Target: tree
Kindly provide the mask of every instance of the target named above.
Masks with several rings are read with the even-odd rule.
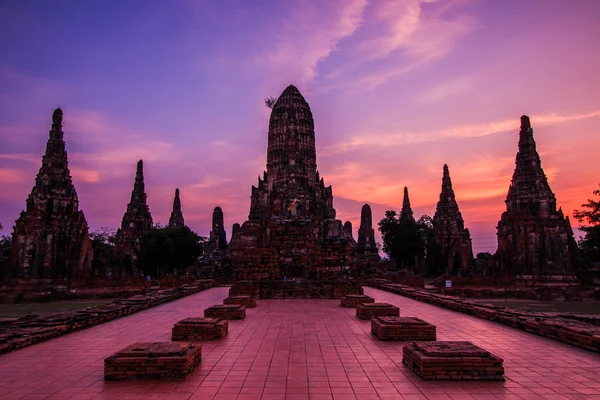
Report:
[[[277,97],[269,97],[265,99],[265,106],[270,109],[273,109],[273,105],[274,106],[278,99]]]
[[[5,277],[9,277],[9,267],[10,255],[12,244],[12,236],[8,235],[2,235],[0,238],[0,280]]]
[[[591,263],[600,261],[600,202],[589,198],[586,203],[581,205],[582,209],[574,211],[574,216],[578,221],[582,225],[578,228],[585,233],[585,235],[578,243],[581,255],[586,265],[591,266]],[[600,196],[600,190],[593,191],[594,195]]]
[[[108,273],[117,262],[115,255],[114,248],[116,234],[114,229],[106,227],[101,227],[101,228],[89,234],[92,241],[92,246],[94,253],[94,257],[92,263],[92,276],[97,277],[106,277]]]
[[[205,250],[206,238],[201,237],[187,227],[164,227],[156,223],[155,228],[145,234],[142,240],[140,263],[143,274],[158,278],[165,274],[170,274],[176,271],[182,271],[193,265]]]
[[[383,250],[391,259],[395,261],[396,266],[401,269],[409,269],[413,270],[416,266],[416,261],[423,259],[425,255],[425,243],[423,239],[421,230],[424,226],[419,226],[413,218],[400,218],[394,210],[386,211],[385,217],[379,223],[379,229],[382,234],[382,238],[384,243]]]

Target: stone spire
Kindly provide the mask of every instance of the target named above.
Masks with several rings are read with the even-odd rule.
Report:
[[[533,130],[528,116],[524,115],[521,118],[521,125],[519,136],[518,152],[516,158],[516,164],[511,183],[506,200],[507,207],[512,211],[517,210],[521,207],[529,207],[534,205],[539,202],[542,206],[540,212],[546,214],[556,212],[556,199],[554,194],[550,188],[547,178],[542,168],[539,155],[536,149],[536,144],[533,135]]]
[[[227,248],[226,233],[224,226],[224,218],[222,208],[218,206],[214,208],[212,216],[212,229],[210,233],[209,241],[212,247],[216,249],[223,249]]]
[[[404,189],[403,202],[402,209],[400,215],[400,219],[405,220],[410,220],[414,221],[413,211],[412,211],[409,198],[408,189],[406,186]]]
[[[507,207],[498,224],[498,251],[496,255],[496,264],[500,266],[501,272],[507,275],[568,275],[572,273],[572,258],[576,250],[569,220],[565,218],[561,210],[557,210],[557,202],[542,168],[529,117],[524,114],[521,119],[518,148],[513,176],[505,202]]]
[[[232,227],[232,232],[231,237],[233,240],[233,237],[237,236],[241,231],[241,225],[238,223],[234,223]]]
[[[142,237],[145,233],[152,229],[153,225],[153,220],[147,202],[147,196],[145,192],[145,188],[143,170],[143,161],[139,160],[137,164],[136,174],[130,202],[128,203],[126,211],[122,219],[121,227],[117,232],[115,240],[115,249],[120,268],[117,274],[121,276],[130,276],[138,273],[137,260],[140,254]]]
[[[438,266],[444,271],[449,274],[460,274],[467,273],[473,259],[472,246],[469,230],[464,227],[464,221],[455,197],[449,172],[449,167],[445,164],[443,167],[443,173],[441,191],[433,219],[434,240],[440,251],[441,257],[438,261]]]
[[[145,192],[145,187],[143,169],[143,160],[139,160],[137,164],[136,174],[134,183],[134,187],[131,193],[131,200],[127,206],[127,210],[124,215],[122,220],[121,229],[126,230],[133,228],[139,231],[146,231],[151,229],[153,222],[149,207],[147,204],[147,196]]]
[[[358,231],[357,252],[357,261],[360,263],[370,261],[374,262],[380,260],[375,240],[375,233],[372,224],[372,212],[369,204],[363,204],[361,211],[361,223]]]
[[[336,214],[333,204],[332,186],[327,187],[317,171],[315,141],[314,121],[309,105],[295,86],[290,85],[282,93],[273,107],[269,122],[267,157],[267,169],[259,180],[257,187],[253,187],[251,198],[250,220],[264,220],[272,217],[290,220],[325,219],[334,219]]]
[[[369,247],[376,248],[375,239],[375,235],[374,230],[372,224],[372,214],[371,209],[369,204],[363,204],[361,211],[361,221],[358,233],[358,240],[357,242],[358,246],[367,248]]]
[[[59,108],[54,111],[46,149],[39,172],[36,177],[35,184],[26,201],[26,208],[15,223],[11,256],[11,274],[18,276],[50,279],[83,279],[90,276],[93,254],[89,237],[87,224],[83,211],[79,210],[79,200],[70,174],[62,127],[63,111]]]
[[[181,227],[185,226],[184,220],[181,208],[180,193],[178,187],[175,192],[175,195],[173,203],[173,207],[171,215],[169,221],[169,227]]]
[[[350,221],[346,221],[344,224],[344,228],[348,234],[349,235],[352,237],[353,233],[353,229],[352,222]]]
[[[281,94],[271,110],[268,127],[267,166],[256,186],[252,186],[249,219],[242,224],[240,233],[233,236],[228,249],[239,280],[283,279],[292,277],[314,279],[332,279],[342,273],[346,276],[353,272],[346,268],[354,265],[354,259],[356,243],[343,226],[343,222],[336,219],[336,211],[333,205],[333,192],[317,171],[314,120],[309,104],[295,86],[289,85]]]

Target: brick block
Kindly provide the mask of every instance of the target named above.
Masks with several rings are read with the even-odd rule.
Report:
[[[244,295],[241,295],[237,296],[231,296],[223,300],[223,304],[226,305],[242,305],[247,308],[253,308],[257,306],[257,301],[255,297]]]
[[[369,319],[373,317],[384,316],[392,316],[399,317],[400,313],[399,308],[393,305],[386,303],[365,303],[357,305],[356,310],[356,315],[361,319]]]
[[[476,346],[469,342],[414,342],[403,347],[403,363],[424,380],[481,380],[504,381],[504,373],[503,360],[483,349]]]
[[[359,305],[360,304],[371,303],[375,303],[375,299],[369,296],[365,295],[347,295],[341,299],[341,306],[346,307],[355,307]]]
[[[135,343],[112,355],[104,360],[104,380],[143,379],[185,380],[201,361],[201,345],[189,343],[159,342],[152,342],[148,343]]]
[[[187,318],[175,324],[172,330],[172,341],[186,341],[205,340],[220,339],[227,335],[228,331],[228,321],[211,318]]]
[[[244,319],[246,315],[246,308],[241,305],[214,305],[204,310],[204,317],[206,318],[227,319],[225,320],[234,319]]]
[[[419,341],[436,341],[436,327],[418,318],[412,317],[388,317],[374,317],[371,321],[371,332],[381,340]]]

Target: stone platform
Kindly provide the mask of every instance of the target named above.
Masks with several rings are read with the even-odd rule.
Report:
[[[375,303],[375,299],[369,296],[363,295],[348,295],[341,299],[341,306],[346,307],[355,307],[360,304],[371,303]]]
[[[536,312],[513,309],[497,305],[488,305],[469,300],[466,300],[413,288],[407,286],[381,281],[369,283],[379,289],[441,307],[500,323],[523,330],[600,353],[600,320],[596,318],[587,318],[583,316],[572,314],[563,314]]]
[[[238,296],[231,296],[223,300],[223,304],[226,305],[242,305],[247,308],[253,308],[257,306],[257,302],[256,298],[250,296],[240,295]]]
[[[186,341],[205,340],[220,339],[227,335],[228,331],[228,321],[211,318],[187,318],[175,324],[172,330],[172,341]]]
[[[381,340],[419,341],[436,341],[436,327],[418,318],[412,317],[376,317],[371,319],[371,332]]]
[[[42,316],[29,316],[11,320],[5,320],[0,326],[0,354],[4,353],[68,333],[103,323],[194,294],[212,287],[214,281],[208,280],[200,280],[191,284],[187,284],[180,287],[150,292],[143,296],[138,295],[101,305],[76,310],[60,312]]]
[[[202,362],[185,381],[104,381],[104,359],[132,343],[169,340],[174,324],[214,304],[221,304],[228,294],[228,287],[216,287],[151,309],[59,337],[0,356],[0,400],[41,399],[97,400],[128,399],[272,399],[413,399],[583,399],[597,399],[600,385],[600,358],[598,354],[472,316],[367,287],[364,293],[380,301],[398,306],[406,316],[416,316],[436,324],[438,340],[469,341],[504,359],[506,382],[464,381],[423,381],[401,362],[404,342],[380,342],[371,335],[371,322],[350,317],[354,310],[339,306],[339,300],[261,300],[260,306],[249,311],[246,319],[229,321],[229,331],[225,339],[202,342]]]
[[[207,318],[223,319],[227,320],[232,319],[244,319],[246,316],[246,308],[241,305],[214,305],[204,310],[204,317]]]
[[[404,347],[403,352],[403,363],[424,380],[481,380],[504,381],[504,368],[502,359],[474,345],[470,342],[415,342]]]
[[[229,297],[245,295],[261,299],[340,299],[348,295],[363,295],[364,291],[361,284],[351,281],[333,281],[323,280],[319,281],[309,280],[288,281],[278,280],[263,280],[259,281],[238,281],[229,289]]]
[[[356,308],[356,315],[361,319],[369,319],[373,317],[386,316],[399,317],[400,313],[400,309],[393,305],[386,303],[367,303],[365,304],[359,304]]]
[[[145,379],[184,380],[195,368],[201,361],[202,346],[189,343],[155,342],[149,343],[135,343],[112,355],[104,360],[104,380]]]

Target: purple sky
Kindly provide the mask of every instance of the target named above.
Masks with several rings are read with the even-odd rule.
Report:
[[[403,186],[408,186],[415,215],[433,214],[440,190],[443,163],[448,163],[458,202],[477,251],[496,251],[495,230],[514,168],[520,115],[530,114],[543,166],[560,205],[568,216],[588,198],[599,183],[597,154],[600,146],[600,96],[598,76],[600,69],[600,0],[540,0],[258,1],[149,1],[0,1],[0,166],[0,222],[8,233],[25,204],[44,152],[53,109],[63,108],[65,137],[74,182],[91,229],[118,226],[130,197],[137,159],[143,158],[149,204],[155,221],[167,223],[175,188],[180,187],[184,216],[188,225],[202,235],[208,235],[212,208],[222,206],[228,235],[234,222],[242,223],[248,216],[250,189],[265,168],[269,110],[263,104],[264,97],[277,96],[289,83],[297,86],[310,104],[315,118],[318,167],[327,184],[332,184],[338,219],[351,220],[357,233],[362,203],[371,203],[375,222],[382,218],[385,210],[401,208]]]

